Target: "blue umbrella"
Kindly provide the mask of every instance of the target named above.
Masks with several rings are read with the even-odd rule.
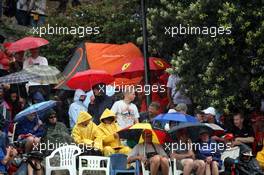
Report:
[[[38,116],[49,109],[50,109],[57,105],[55,104],[58,102],[51,100],[49,101],[47,101],[39,103],[32,105],[19,113],[16,115],[14,120],[15,122],[19,122],[19,121],[23,120],[23,118],[33,113],[36,113],[37,115]]]
[[[155,121],[159,121],[166,122],[170,121],[183,122],[188,122],[195,123],[199,121],[194,117],[189,115],[176,112],[174,113],[169,113],[161,114],[155,117],[154,120]]]

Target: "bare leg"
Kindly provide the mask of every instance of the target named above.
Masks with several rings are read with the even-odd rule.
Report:
[[[194,166],[193,161],[193,159],[185,159],[183,162],[183,168],[184,166],[183,171],[183,175],[190,175],[192,170]]]
[[[213,161],[211,165],[212,167],[212,175],[218,175],[219,174],[218,167],[218,163],[215,161]]]
[[[150,159],[150,167],[151,175],[157,175],[160,164],[160,156],[158,155],[155,156]]]
[[[206,170],[205,174],[207,175],[211,175],[211,168],[210,164],[206,163],[206,167],[205,165]]]
[[[205,162],[202,160],[195,160],[194,163],[194,167],[196,170],[196,174],[199,175],[204,175],[205,171]]]
[[[33,169],[30,164],[27,165],[28,171],[28,175],[33,175]]]
[[[162,172],[163,175],[168,175],[169,173],[169,162],[168,161],[170,160],[166,159],[168,158],[162,157],[161,156],[160,161]]]

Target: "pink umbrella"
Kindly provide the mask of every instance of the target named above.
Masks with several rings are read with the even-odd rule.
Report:
[[[17,52],[24,51],[31,49],[38,48],[42,46],[47,45],[49,42],[46,40],[42,38],[37,37],[33,37],[29,36],[31,37],[26,37],[22,39],[16,41],[10,44],[7,48],[8,51],[13,53]]]

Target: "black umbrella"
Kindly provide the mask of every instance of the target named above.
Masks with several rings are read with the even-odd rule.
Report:
[[[187,132],[191,140],[194,141],[198,140],[199,136],[199,132],[203,129],[206,129],[209,133],[209,134],[213,133],[213,129],[210,128],[210,127],[203,123],[180,123],[179,125],[175,126],[167,132],[171,135],[171,136],[174,140],[175,138],[175,132],[176,134],[179,130],[183,129],[187,129]]]

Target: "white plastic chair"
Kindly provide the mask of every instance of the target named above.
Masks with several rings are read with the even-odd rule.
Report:
[[[183,174],[183,171],[182,170],[178,170],[177,167],[177,163],[176,159],[172,159],[173,165],[173,175],[179,175]]]
[[[105,172],[105,175],[109,175],[110,173],[110,157],[94,156],[79,156],[79,175],[82,175],[83,171],[92,171],[92,174],[97,174],[101,172]],[[86,162],[86,166],[84,166],[83,167],[82,162],[84,159]],[[102,161],[106,161],[106,167],[102,166],[103,165]]]
[[[142,173],[144,175],[150,175],[150,171],[145,169],[144,163],[142,162],[141,161]],[[173,175],[171,163],[169,160],[169,175]]]
[[[60,170],[68,170],[70,174],[71,175],[77,175],[76,164],[76,157],[82,153],[81,149],[78,147],[74,145],[69,145],[61,147],[60,147],[53,151],[50,156],[46,157],[46,175],[51,175],[52,170],[53,171]],[[60,161],[60,165],[58,166],[52,166],[50,163],[50,159],[55,157],[56,153],[57,155],[59,152]]]

